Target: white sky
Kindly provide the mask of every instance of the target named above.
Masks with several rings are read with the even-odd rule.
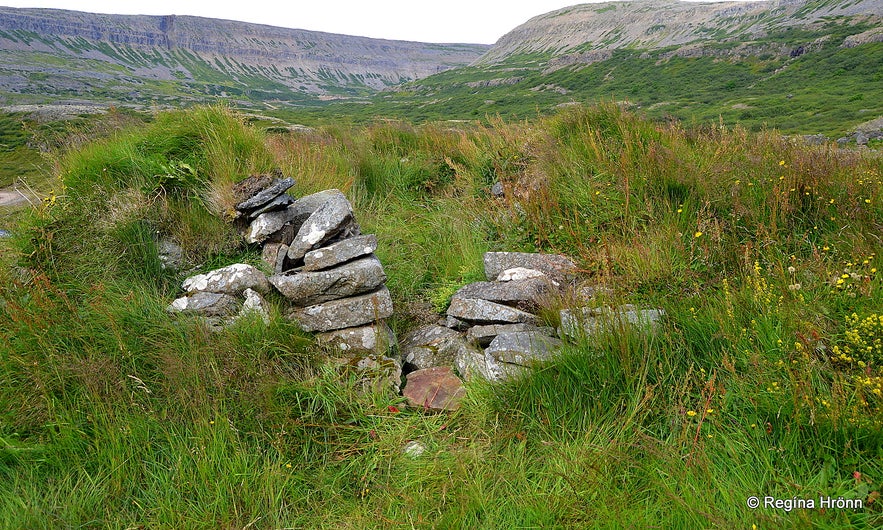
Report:
[[[9,7],[30,7],[53,8],[99,13],[161,15],[191,15],[266,24],[284,27],[379,38],[428,42],[494,43],[499,37],[534,16],[571,5],[593,2],[599,0],[447,0],[442,2],[413,0],[237,0],[230,1],[210,0],[0,0],[0,4]]]

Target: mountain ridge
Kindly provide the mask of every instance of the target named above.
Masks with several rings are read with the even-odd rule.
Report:
[[[811,27],[830,17],[856,17],[883,18],[883,0],[781,0],[703,3],[674,0],[644,0],[582,4],[564,8],[534,17],[502,36],[474,65],[499,63],[516,54],[541,53],[555,57],[581,51],[630,48],[650,50],[712,40],[722,42],[734,40],[749,41],[767,36],[772,28]]]
[[[0,90],[19,94],[57,88],[61,95],[88,96],[96,77],[119,87],[105,95],[137,100],[139,85],[157,83],[156,90],[171,89],[162,82],[181,82],[185,88],[177,95],[193,98],[236,93],[240,83],[258,86],[249,96],[254,99],[340,97],[367,93],[469,63],[488,49],[488,45],[423,43],[370,38],[192,16],[110,15],[51,9],[23,9],[0,7],[0,71],[7,79]]]

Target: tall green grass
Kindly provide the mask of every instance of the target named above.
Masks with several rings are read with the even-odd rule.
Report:
[[[652,123],[614,106],[574,108],[532,122],[422,125],[385,121],[358,127],[336,126],[311,132],[264,136],[222,107],[171,113],[72,150],[60,159],[59,187],[32,216],[22,219],[15,240],[4,248],[0,290],[0,526],[14,528],[99,527],[215,528],[351,528],[814,527],[878,527],[883,521],[883,404],[880,359],[880,193],[883,164],[879,155],[792,144],[775,133]],[[655,334],[624,329],[566,346],[560,357],[505,385],[470,383],[462,409],[449,415],[406,410],[398,395],[367,392],[358,375],[318,366],[323,352],[282,316],[281,299],[271,297],[271,324],[246,320],[218,334],[163,312],[186,273],[161,270],[155,252],[158,234],[183,244],[189,266],[199,270],[257,257],[223,220],[230,183],[273,166],[297,179],[295,195],[336,187],[349,194],[364,232],[376,233],[397,310],[393,325],[399,333],[436,318],[453,289],[482,277],[481,254],[488,250],[557,251],[574,257],[589,283],[611,287],[608,300],[663,308],[667,316]],[[745,501],[752,495],[803,499],[840,496],[865,502],[860,510],[749,509]],[[410,440],[426,448],[418,458],[402,452]],[[493,199],[488,189],[502,181],[507,196]]]

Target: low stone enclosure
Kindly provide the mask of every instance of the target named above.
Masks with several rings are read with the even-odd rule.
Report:
[[[456,291],[439,323],[411,330],[399,341],[385,322],[394,312],[383,266],[374,254],[379,242],[374,235],[362,234],[349,201],[340,190],[327,190],[295,199],[286,193],[294,184],[293,179],[270,175],[253,176],[234,186],[235,212],[233,216],[246,242],[262,248],[263,268],[241,263],[187,278],[182,284],[184,294],[167,307],[169,313],[198,316],[217,330],[251,313],[267,322],[270,316],[264,295],[276,289],[289,303],[286,316],[328,348],[330,359],[364,373],[366,380],[402,393],[410,406],[431,410],[455,410],[466,392],[462,382],[478,378],[496,383],[524,373],[536,363],[553,357],[564,341],[578,340],[623,325],[651,331],[665,314],[659,309],[640,310],[631,306],[592,308],[593,290],[573,290],[579,275],[574,262],[561,255],[490,251],[483,256],[487,281],[471,283]],[[559,310],[560,327],[544,326],[536,313],[546,303],[570,299],[570,306]]]

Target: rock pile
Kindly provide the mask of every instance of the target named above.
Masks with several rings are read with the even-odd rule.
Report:
[[[253,267],[242,264],[233,265],[235,279],[224,276],[220,270],[187,279],[182,286],[189,295],[174,302],[169,310],[196,312],[205,316],[232,311],[235,300],[202,294],[195,300],[191,291],[214,294],[243,295],[237,290],[244,274],[263,292],[273,287],[291,302],[292,308],[287,316],[297,322],[304,330],[318,333],[317,338],[342,353],[384,353],[395,345],[395,337],[382,320],[391,316],[393,311],[390,295],[385,285],[386,277],[382,265],[375,255],[377,240],[374,235],[362,235],[349,201],[340,190],[327,190],[295,199],[286,193],[294,184],[294,180],[275,174],[253,176],[233,186],[234,209],[230,215],[236,222],[247,243],[261,245],[263,259],[273,273],[269,278]],[[218,278],[223,278],[236,287],[218,291]]]
[[[570,259],[559,255],[506,252],[491,252],[484,255],[485,281],[470,283],[454,293],[445,316],[435,325],[420,327],[407,334],[400,345],[401,359],[395,358],[396,337],[384,321],[394,313],[383,267],[375,255],[377,237],[361,232],[348,199],[338,190],[328,190],[295,199],[285,193],[295,182],[280,175],[262,175],[249,178],[234,187],[235,211],[231,213],[247,242],[262,246],[262,258],[272,273],[269,277],[253,266],[240,263],[188,278],[181,285],[186,294],[169,305],[169,312],[198,314],[213,326],[224,326],[252,311],[268,321],[270,313],[262,296],[274,288],[290,302],[289,317],[335,351],[332,362],[370,376],[370,386],[400,390],[402,373],[408,378],[402,394],[411,406],[431,410],[456,410],[465,394],[462,381],[477,377],[493,382],[506,380],[555,355],[563,341],[578,340],[599,332],[630,326],[653,326],[664,316],[661,310],[639,310],[627,305],[616,308],[561,308],[559,329],[543,326],[537,314],[540,307],[553,300],[564,300],[563,291],[572,289],[577,267]],[[592,289],[582,291],[591,297]]]
[[[449,370],[438,370],[438,367],[453,368],[464,380],[479,377],[492,382],[502,381],[525,372],[535,363],[552,357],[565,340],[576,340],[607,330],[614,330],[627,326],[654,327],[663,315],[661,310],[639,310],[629,305],[612,308],[566,308],[560,310],[561,327],[557,330],[541,324],[536,312],[545,301],[563,298],[563,289],[571,289],[576,271],[575,263],[561,255],[500,252],[486,254],[484,258],[486,281],[466,285],[454,294],[445,317],[438,324],[420,327],[407,334],[401,342],[402,357],[408,382],[403,393],[412,405],[438,409],[456,408],[460,394],[456,389],[456,375]],[[588,299],[598,290],[582,289]],[[424,396],[445,396],[434,400]]]
[[[269,284],[265,275],[253,266],[239,263],[188,278],[183,282],[182,287],[186,294],[172,302],[166,309],[171,313],[180,313],[197,315],[205,319],[211,328],[221,328],[252,312],[257,314],[267,322],[269,318],[268,306],[261,293],[269,292]]]

